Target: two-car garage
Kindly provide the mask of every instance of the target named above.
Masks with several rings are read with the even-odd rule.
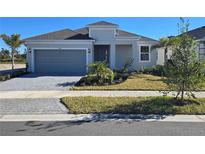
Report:
[[[34,59],[33,60],[34,62],[33,67],[34,65],[34,70],[32,70],[36,73],[55,74],[75,75],[84,75],[86,74],[87,60],[87,50],[85,49],[34,49],[33,52]]]

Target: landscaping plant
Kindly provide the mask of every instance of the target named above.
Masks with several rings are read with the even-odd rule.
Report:
[[[134,60],[135,59],[131,58],[127,60],[124,65],[122,69],[122,73],[127,73],[132,65],[134,61]]]
[[[96,62],[89,65],[89,71],[88,75],[82,78],[81,79],[76,85],[79,86],[92,85],[96,86],[94,85],[108,85],[112,83],[114,78],[114,74],[112,70],[108,67],[108,65],[105,61],[103,62]]]
[[[148,68],[143,69],[145,70],[140,71],[145,74],[150,74],[160,76],[165,76],[165,72],[164,68],[165,70],[164,66],[160,65],[155,65],[155,66]]]
[[[107,83],[111,84],[114,78],[114,74],[112,70],[109,67],[108,69],[108,65],[105,61],[103,62],[96,62],[92,64],[90,64],[89,68],[89,72],[88,77],[93,77],[98,85],[102,85],[106,83]]]
[[[205,78],[203,74],[204,62],[198,60],[197,55],[196,46],[196,42],[192,37],[187,34],[189,23],[182,18],[180,18],[180,27],[181,35],[180,35],[174,39],[172,46],[172,55],[170,61],[165,63],[165,70],[167,78],[166,77],[166,82],[170,88],[171,89],[175,89],[177,92],[176,98],[180,97],[181,101],[183,102],[184,101],[184,97],[185,93],[188,96],[195,97],[193,93],[193,91],[200,88]]]

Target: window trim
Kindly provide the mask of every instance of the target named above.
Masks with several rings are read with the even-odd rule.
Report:
[[[150,55],[151,45],[149,45],[143,44],[145,45],[141,44],[143,45],[139,45],[139,61],[142,62],[150,62],[150,58],[151,56]],[[141,47],[144,46],[148,46],[149,50],[148,54],[149,60],[141,60]]]

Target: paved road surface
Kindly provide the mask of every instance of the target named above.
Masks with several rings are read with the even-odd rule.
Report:
[[[83,136],[87,135],[92,136],[107,136],[105,135],[114,136],[116,135],[121,136],[177,136],[199,136],[197,135],[205,136],[205,123],[201,123],[193,122],[194,123],[186,122],[148,122],[116,121],[100,121],[94,122],[96,121],[90,122],[64,122],[59,122],[0,122],[0,136],[7,135],[26,135],[24,136],[38,135],[42,136],[46,135],[55,136],[55,135],[60,136]]]

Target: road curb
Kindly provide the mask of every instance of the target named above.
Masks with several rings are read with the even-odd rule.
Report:
[[[112,120],[119,121],[127,121],[146,122],[194,122],[205,122],[205,115],[151,115],[131,114],[127,115],[123,114],[46,114],[42,115],[0,115],[0,122],[5,122],[32,121],[72,121],[70,122],[85,121],[89,122],[96,121],[114,121]]]

